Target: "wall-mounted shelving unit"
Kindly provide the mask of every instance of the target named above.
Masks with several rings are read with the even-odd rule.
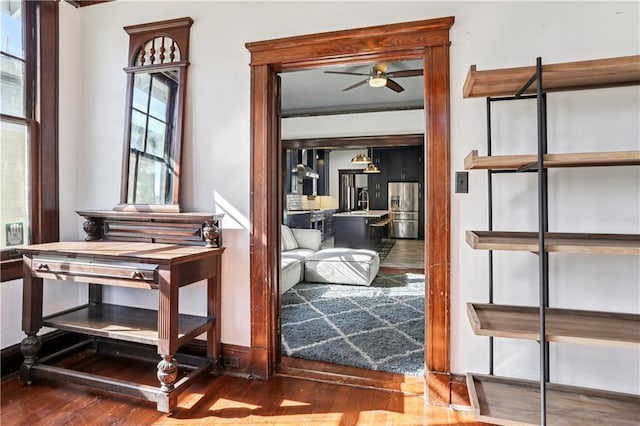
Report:
[[[548,232],[548,167],[575,167],[640,166],[640,151],[561,153],[548,154],[547,149],[547,92],[593,89],[640,85],[640,55],[634,56],[545,65],[539,57],[535,66],[479,71],[471,65],[463,90],[464,97],[485,97],[487,101],[487,156],[481,156],[474,150],[465,159],[465,170],[488,170],[489,218],[488,231],[466,231],[466,242],[474,249],[489,251],[489,303],[468,303],[467,312],[475,335],[490,336],[490,375],[468,373],[467,382],[475,417],[479,420],[500,424],[609,424],[614,418],[617,425],[640,425],[640,395],[618,393],[551,383],[549,371],[549,342],[556,342],[640,349],[640,314],[566,309],[549,306],[549,252],[631,255],[640,255],[640,234],[597,234]],[[493,230],[492,179],[494,173],[516,173],[535,172],[538,179],[538,232],[509,232]],[[493,156],[491,150],[491,104],[497,101],[517,101],[523,99],[535,100],[537,104],[538,145],[537,154]],[[539,255],[539,306],[518,306],[493,304],[493,250],[510,251],[528,251]],[[494,376],[493,371],[493,336],[544,341],[540,346],[540,380],[536,381]]]

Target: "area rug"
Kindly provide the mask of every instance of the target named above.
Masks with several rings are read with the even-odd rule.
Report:
[[[406,273],[402,274],[380,273],[369,287],[331,284],[309,283],[303,282],[296,285],[282,295],[282,355],[311,360],[323,361],[336,364],[417,376],[424,375],[424,275]]]

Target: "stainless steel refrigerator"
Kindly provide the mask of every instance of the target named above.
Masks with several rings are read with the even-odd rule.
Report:
[[[418,238],[419,208],[419,184],[416,182],[388,182],[388,204],[392,221],[390,229],[390,238]]]

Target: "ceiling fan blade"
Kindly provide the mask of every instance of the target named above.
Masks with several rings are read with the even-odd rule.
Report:
[[[387,78],[387,82],[386,87],[387,87],[392,90],[399,93],[400,92],[404,91],[404,88],[394,81],[389,78]]]
[[[368,82],[369,79],[367,78],[352,85],[342,90],[343,91],[347,91],[353,89],[362,85]]]
[[[335,71],[324,71],[324,73],[334,74],[351,75],[367,76],[370,74],[366,73],[347,72]]]
[[[387,73],[387,76],[395,78],[406,77],[419,76],[423,75],[423,70],[421,69],[416,69],[412,70],[404,70]]]

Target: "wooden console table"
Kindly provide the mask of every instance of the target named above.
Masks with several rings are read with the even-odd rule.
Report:
[[[33,245],[21,249],[24,263],[22,329],[28,336],[22,341],[21,349],[25,357],[20,373],[23,382],[29,384],[36,378],[49,378],[88,386],[156,402],[158,411],[170,413],[176,406],[179,393],[190,384],[195,377],[220,367],[221,349],[219,315],[220,311],[221,268],[223,248],[211,248],[170,244],[131,242],[98,241],[94,242],[64,242]],[[94,336],[156,346],[161,359],[156,368],[160,386],[156,387],[103,377],[45,364],[61,353],[38,359],[41,342],[37,333],[42,326]],[[50,279],[89,283],[89,303],[51,315],[43,318],[43,279]],[[158,311],[102,303],[102,285],[158,290]],[[202,280],[207,280],[207,317],[178,314],[179,288]],[[191,373],[178,381],[178,363],[174,357],[180,347],[206,332],[207,358],[202,357],[200,365],[189,366]]]

